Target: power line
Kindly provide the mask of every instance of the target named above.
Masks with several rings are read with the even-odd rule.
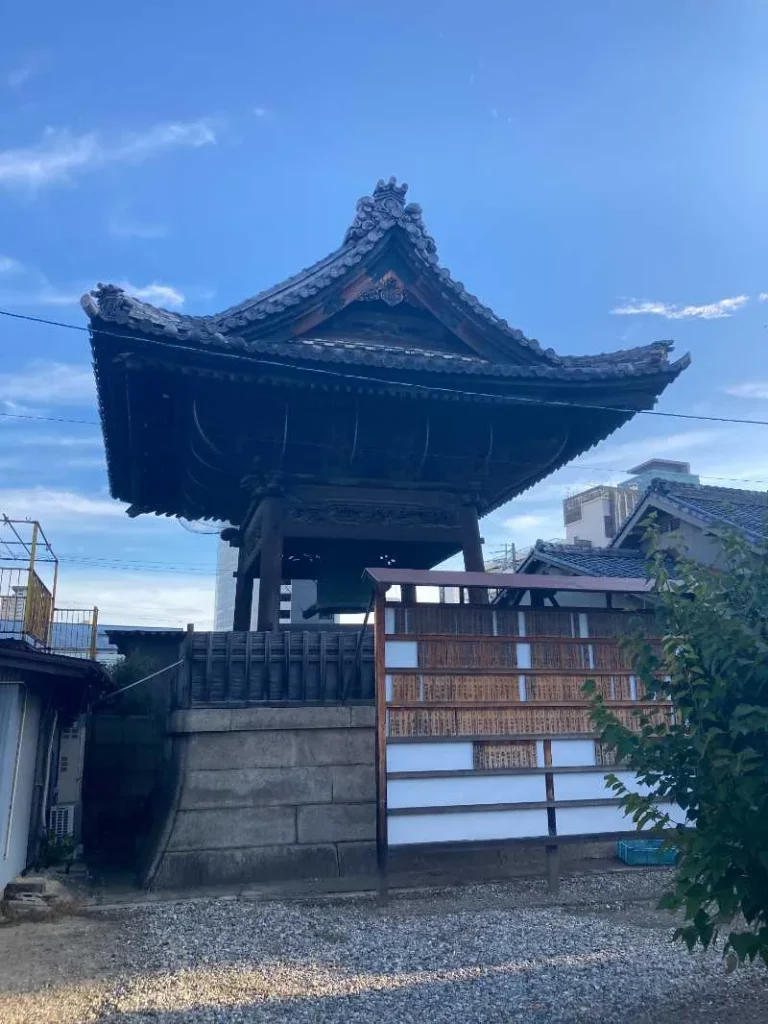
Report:
[[[250,360],[261,365],[296,372],[307,373],[382,385],[387,385],[431,393],[451,394],[462,397],[491,399],[502,403],[574,408],[586,410],[661,417],[692,421],[768,426],[768,420],[764,420],[649,410],[584,403],[553,399],[542,399],[520,396],[510,396],[407,382],[306,366],[298,367],[291,364],[251,355]],[[12,312],[0,309],[0,315],[50,326],[88,333],[90,328]],[[139,338],[99,328],[98,333],[106,337],[152,345],[163,345],[161,341],[144,337]],[[218,351],[219,358],[241,360],[242,356]],[[200,352],[191,346],[175,344],[174,348],[178,351]]]
[[[50,422],[88,425],[93,426],[99,426],[98,421],[91,421],[60,417],[52,417],[28,414],[23,414],[4,412],[0,412],[0,417],[9,418]]]

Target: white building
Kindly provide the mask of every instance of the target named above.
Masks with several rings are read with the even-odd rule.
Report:
[[[691,472],[689,463],[660,459],[651,459],[630,470],[631,476],[617,486],[599,485],[565,499],[563,503],[564,522],[566,531],[566,543],[571,544],[582,543],[586,546],[607,547],[639,503],[652,480],[659,479],[699,486],[699,477]]]
[[[214,612],[214,630],[231,631],[233,623],[236,582],[234,575],[237,567],[238,550],[220,539],[218,544]],[[304,622],[303,613],[315,603],[317,598],[317,588],[314,581],[304,580],[296,580],[281,585],[279,623]],[[259,581],[255,579],[254,584],[250,629],[256,630],[258,611]],[[310,621],[317,621],[318,616],[312,616]]]

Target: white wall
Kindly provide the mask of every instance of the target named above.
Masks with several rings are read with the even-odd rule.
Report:
[[[611,501],[605,497],[598,497],[591,501],[583,503],[581,507],[581,520],[566,524],[566,539],[569,544],[577,540],[590,540],[594,546],[601,547],[607,546],[610,540],[605,531],[605,516],[611,516],[613,511]]]
[[[0,890],[26,867],[26,863],[40,718],[40,700],[23,686],[15,684],[0,684],[0,796],[2,800],[0,824]]]

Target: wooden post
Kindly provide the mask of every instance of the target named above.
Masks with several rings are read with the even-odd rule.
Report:
[[[387,741],[386,727],[387,721],[385,636],[385,617],[386,601],[385,592],[378,590],[375,597],[374,624],[374,650],[375,654],[374,671],[374,684],[376,715],[375,720],[375,766],[377,801],[376,814],[376,837],[378,896],[379,903],[384,906],[388,901],[388,881],[387,770],[386,751]]]
[[[465,572],[485,572],[481,538],[476,506],[466,503],[462,508],[462,542]],[[487,590],[480,590],[473,588],[468,591],[470,604],[487,605],[489,601]]]
[[[412,584],[401,584],[401,603],[404,605],[411,605],[415,604],[417,599],[416,594],[416,586]]]
[[[233,623],[233,630],[246,632],[250,630],[251,624],[253,593],[253,572],[244,568],[245,548],[241,546],[238,552],[238,569],[236,575],[236,584]]]
[[[559,890],[560,878],[560,852],[558,844],[548,844],[545,849],[547,878],[548,892],[553,895],[557,894]]]
[[[259,597],[257,627],[258,631],[271,631],[277,629],[279,623],[280,591],[282,578],[283,528],[283,498],[278,496],[265,496],[261,506],[261,540],[260,544]]]

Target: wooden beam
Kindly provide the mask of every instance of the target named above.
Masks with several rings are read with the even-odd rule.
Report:
[[[260,538],[259,599],[257,627],[258,631],[269,631],[277,629],[279,623],[280,591],[282,577],[283,533],[284,499],[280,496],[266,496],[262,501],[260,508],[261,534]]]
[[[476,506],[470,504],[466,504],[461,507],[460,514],[462,533],[462,546],[465,572],[485,572],[482,543]],[[487,605],[489,601],[487,590],[470,589],[469,594],[470,604],[481,605]]]

